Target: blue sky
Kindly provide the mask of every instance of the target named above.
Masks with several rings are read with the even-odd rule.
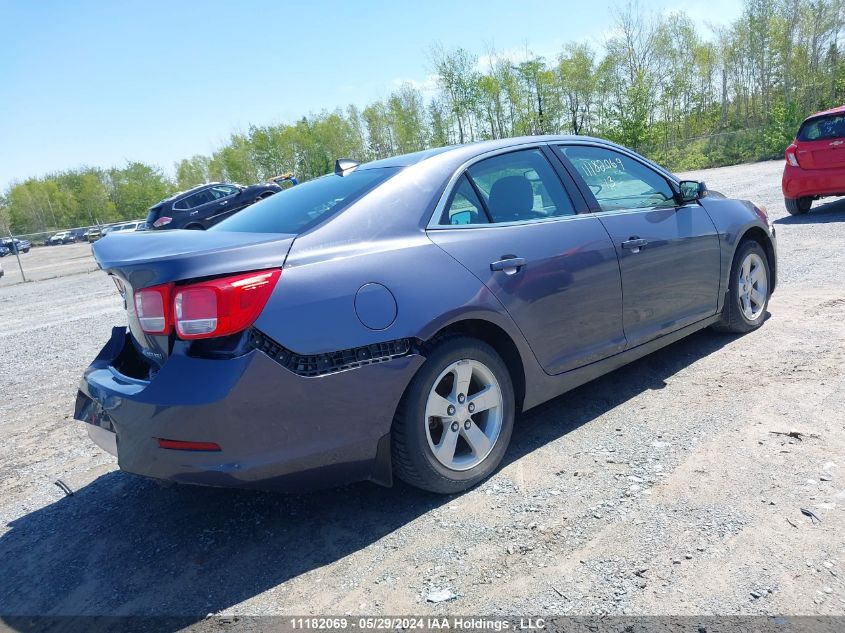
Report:
[[[0,57],[0,192],[12,181],[71,167],[123,165],[129,159],[159,164],[170,173],[176,160],[220,147],[232,132],[246,129],[249,125],[288,122],[308,113],[353,103],[361,105],[386,96],[404,80],[424,85],[431,70],[427,52],[436,40],[448,48],[461,46],[481,55],[492,45],[499,51],[517,51],[527,46],[536,53],[553,58],[567,40],[603,41],[613,27],[613,3],[554,0],[463,0],[415,2],[362,0],[302,2],[140,1],[0,0],[0,20],[3,24]],[[707,26],[726,24],[741,15],[741,0],[713,0],[678,3],[664,0],[641,0],[640,5],[646,12],[663,13],[681,6],[708,31]]]

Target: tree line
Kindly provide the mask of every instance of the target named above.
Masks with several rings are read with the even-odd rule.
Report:
[[[682,11],[656,17],[644,14],[634,2],[616,10],[613,34],[599,47],[582,42],[567,43],[553,60],[532,54],[528,48],[520,56],[489,50],[481,57],[465,49],[433,45],[429,56],[436,91],[425,90],[408,83],[362,109],[353,105],[303,117],[294,123],[251,127],[245,132],[232,134],[228,142],[210,155],[198,155],[178,161],[172,178],[157,166],[132,162],[121,168],[77,168],[12,184],[0,199],[0,220],[19,233],[144,217],[147,207],[171,193],[214,179],[250,184],[290,170],[302,181],[330,172],[337,157],[349,157],[364,161],[437,146],[522,135],[569,133],[604,137],[635,149],[671,169],[683,170],[780,157],[805,115],[845,102],[845,0],[745,0],[742,16],[705,37],[701,26]]]

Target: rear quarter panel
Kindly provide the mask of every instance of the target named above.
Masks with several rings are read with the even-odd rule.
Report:
[[[449,323],[468,318],[482,318],[497,324],[513,337],[518,331],[500,303],[478,279],[421,233],[410,236],[335,247],[321,251],[321,256],[315,258],[315,253],[298,250],[296,240],[289,254],[281,277],[266,307],[256,322],[256,327],[289,349],[301,354],[317,354],[402,338],[428,339]],[[374,330],[364,325],[356,312],[355,298],[360,288],[367,284],[379,284],[388,289],[396,303],[396,318],[386,327]]]

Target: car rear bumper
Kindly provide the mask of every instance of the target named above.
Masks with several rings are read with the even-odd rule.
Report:
[[[93,440],[108,451],[113,442],[121,470],[147,477],[201,485],[298,491],[370,479],[389,484],[384,461],[392,418],[403,391],[423,359],[416,354],[319,377],[303,377],[287,369],[257,349],[232,359],[202,359],[173,354],[150,382],[121,375],[112,365],[128,340],[125,328],[115,328],[108,343],[84,374],[77,397],[74,418],[96,427],[91,432]],[[214,452],[160,449],[158,439],[217,443],[221,450]]]
[[[845,195],[845,169],[805,169],[786,164],[782,179],[782,189],[784,197],[795,199],[810,196]]]

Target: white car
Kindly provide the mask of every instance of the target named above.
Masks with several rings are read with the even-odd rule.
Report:
[[[60,232],[50,237],[47,241],[48,245],[56,245],[69,243],[73,241],[72,236],[67,232]]]
[[[145,221],[134,221],[136,222],[131,222],[114,225],[107,227],[103,230],[103,235],[115,232],[143,230],[147,227]],[[144,228],[139,228],[143,225]]]

